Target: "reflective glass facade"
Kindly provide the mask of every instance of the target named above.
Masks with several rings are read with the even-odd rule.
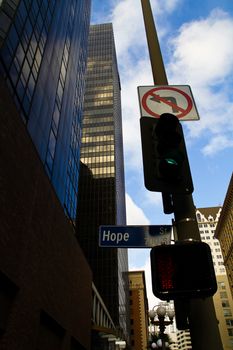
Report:
[[[5,0],[0,8],[0,68],[1,74],[7,82],[19,111],[54,187],[67,215],[73,222],[76,212],[81,134],[81,126],[84,80],[86,64],[87,46],[90,18],[90,0],[25,0],[15,1]]]
[[[84,113],[82,133],[81,163],[77,215],[77,237],[83,249],[93,271],[93,280],[115,323],[121,327],[127,335],[127,326],[128,282],[127,278],[128,262],[126,249],[98,248],[98,231],[99,225],[125,225],[126,221],[123,157],[122,130],[120,88],[113,33],[112,24],[101,24],[90,27],[84,108]]]

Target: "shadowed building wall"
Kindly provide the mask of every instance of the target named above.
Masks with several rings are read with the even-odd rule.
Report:
[[[0,348],[4,350],[46,350],[57,349],[64,344],[64,349],[90,349],[90,339],[92,300],[92,275],[89,267],[75,237],[73,228],[67,218],[52,186],[45,172],[34,146],[7,90],[6,86],[1,81],[0,88],[0,178],[0,219],[1,223],[0,230]]]

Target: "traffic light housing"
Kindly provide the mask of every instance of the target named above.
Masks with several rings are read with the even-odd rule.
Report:
[[[141,117],[140,121],[143,161],[145,186],[147,190],[173,194],[189,194],[193,192],[193,186],[191,173],[181,124],[175,115],[168,113],[164,113],[158,118]]]
[[[155,296],[162,300],[174,300],[184,298],[201,298],[211,296],[217,291],[217,285],[210,248],[207,243],[196,241],[184,241],[171,245],[162,245],[153,247],[150,254],[151,258],[152,288]]]

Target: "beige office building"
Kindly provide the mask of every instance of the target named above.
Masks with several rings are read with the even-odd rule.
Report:
[[[142,350],[147,349],[148,343],[148,305],[145,280],[145,275],[144,271],[128,271],[129,280],[130,302],[130,316],[131,334],[130,339],[131,337],[131,350]]]
[[[227,192],[218,223],[215,234],[215,238],[219,239],[222,251],[227,274],[230,286],[232,296],[233,298],[233,175],[232,175]],[[233,323],[232,326],[233,328]]]
[[[233,301],[227,276],[226,271],[224,264],[223,256],[221,248],[219,241],[215,236],[215,232],[220,216],[222,208],[220,207],[211,207],[209,208],[199,208],[196,212],[199,229],[202,241],[207,243],[210,246],[215,270],[218,287],[217,291],[213,298],[216,314],[217,318],[219,322],[219,329],[222,342],[224,350],[233,350]]]
[[[177,331],[177,345],[179,350],[192,350],[192,346],[190,332],[187,330],[183,330],[185,331]]]

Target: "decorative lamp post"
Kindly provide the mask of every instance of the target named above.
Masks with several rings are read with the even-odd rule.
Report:
[[[159,305],[155,311],[155,309],[156,305],[152,310],[149,311],[149,316],[151,324],[159,327],[159,331],[160,339],[156,342],[158,343],[153,342],[151,345],[152,348],[162,348],[162,350],[166,350],[166,348],[167,344],[165,343],[164,334],[166,327],[167,326],[172,324],[175,314],[174,310],[166,308],[165,306]]]

